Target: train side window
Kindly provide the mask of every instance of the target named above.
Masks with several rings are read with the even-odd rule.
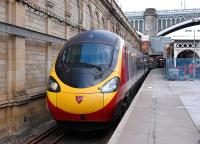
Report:
[[[62,55],[62,61],[64,62],[66,58],[67,52],[67,50],[65,49]]]
[[[129,56],[128,55],[129,53],[128,48],[125,44],[125,62],[126,74],[126,78],[128,81],[129,77],[129,69],[128,62]]]
[[[134,61],[134,51],[132,47],[130,47],[128,48],[129,54],[128,53],[129,57],[128,55],[129,59],[129,60]]]
[[[126,63],[127,51],[127,47],[128,46],[124,45],[124,59]]]
[[[128,68],[128,64],[129,54],[129,49],[126,45],[125,47],[125,63],[127,68]]]

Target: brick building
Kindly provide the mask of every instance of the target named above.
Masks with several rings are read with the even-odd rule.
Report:
[[[64,41],[85,30],[96,29],[106,29],[115,32],[134,45],[135,48],[140,49],[141,41],[121,10],[118,6],[115,1],[111,0],[28,0],[0,0],[0,138],[14,134],[20,133],[50,118],[48,112],[45,100],[46,85],[48,78],[48,73],[62,45],[63,44],[52,40],[57,39]],[[44,36],[47,39],[43,39]]]

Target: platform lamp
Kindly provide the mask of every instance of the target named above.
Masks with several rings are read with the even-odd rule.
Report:
[[[196,53],[195,50],[196,52],[196,48],[195,35],[195,31],[196,33],[195,29],[194,27],[194,48],[193,61],[193,76],[195,80],[195,74],[196,60]]]
[[[196,64],[196,54],[195,50],[196,52],[196,47],[195,36],[195,32],[196,32],[194,28],[194,53],[193,57],[194,61],[194,71],[193,69],[194,75],[194,79],[195,77],[195,72],[196,68],[195,70]],[[200,17],[196,18],[192,18],[192,22],[196,23],[200,22]]]
[[[194,28],[194,51],[193,58],[194,64],[193,75],[195,79],[195,74],[196,68],[195,70],[196,64],[196,54],[195,50],[196,52],[196,47],[195,36],[195,32],[196,32]],[[194,23],[198,23],[200,21],[200,17],[196,18],[192,18],[192,20]]]

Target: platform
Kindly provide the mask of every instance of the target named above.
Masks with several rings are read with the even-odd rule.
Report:
[[[138,93],[118,126],[116,130],[111,138],[108,143],[111,144],[200,144],[200,80],[190,81],[168,81],[164,79],[163,69],[153,69],[150,73],[146,79]]]

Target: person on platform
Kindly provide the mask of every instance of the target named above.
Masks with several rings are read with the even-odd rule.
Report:
[[[187,80],[188,78],[188,64],[185,64],[184,67],[184,80]]]
[[[190,79],[191,81],[194,77],[193,72],[194,74],[194,63],[193,62],[189,64],[189,71]]]
[[[179,69],[179,80],[184,80],[184,65],[182,64],[180,64]]]

